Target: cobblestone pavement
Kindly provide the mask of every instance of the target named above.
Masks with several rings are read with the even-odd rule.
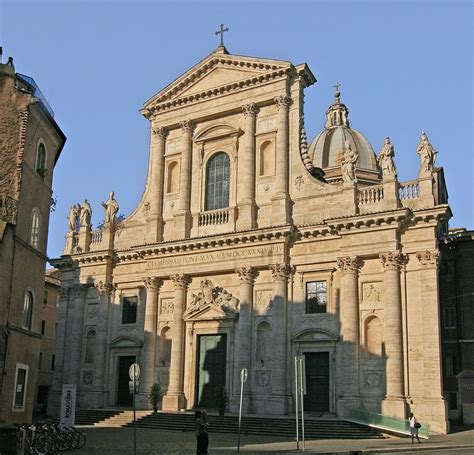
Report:
[[[474,429],[459,433],[455,433],[445,436],[434,436],[427,440],[423,440],[421,444],[412,445],[410,439],[390,437],[382,440],[349,440],[345,439],[331,440],[315,440],[305,441],[306,453],[345,454],[380,453],[388,454],[411,451],[415,449],[418,451],[459,448],[459,453],[464,453],[466,447],[474,447]],[[137,429],[137,455],[174,454],[194,454],[196,445],[195,437],[193,432],[178,432],[144,429]],[[133,455],[133,428],[83,428],[87,436],[87,442],[84,448],[70,454],[91,455]],[[278,438],[266,436],[249,436],[241,435],[241,453],[249,454],[280,453],[298,453],[295,441],[287,438]],[[210,440],[209,455],[237,453],[237,435],[229,434],[214,434],[210,433]],[[300,443],[300,452],[303,447]]]

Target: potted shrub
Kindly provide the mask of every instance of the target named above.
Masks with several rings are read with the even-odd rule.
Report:
[[[217,387],[216,386],[215,391],[216,402],[219,412],[219,416],[223,416],[226,408],[228,404],[228,393],[226,388],[222,385]]]
[[[151,387],[149,396],[149,400],[152,405],[153,409],[153,412],[156,413],[158,409],[158,405],[161,399],[162,399],[163,393],[161,387],[159,383],[154,383]]]

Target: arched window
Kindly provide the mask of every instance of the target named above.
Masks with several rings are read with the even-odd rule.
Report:
[[[45,177],[46,173],[46,150],[45,146],[41,141],[38,146],[36,160],[36,165],[35,169],[37,173],[43,177]]]
[[[262,176],[274,175],[275,169],[275,161],[273,143],[270,141],[266,141],[261,144],[260,149],[260,170],[259,175]]]
[[[88,364],[92,364],[94,363],[95,353],[96,333],[94,330],[90,330],[87,335],[86,338],[85,357],[84,361]]]
[[[382,321],[376,316],[373,316],[368,318],[365,322],[365,348],[367,353],[374,355],[381,356],[382,353],[383,329]]]
[[[266,322],[263,322],[258,325],[257,332],[257,361],[261,362],[262,365],[264,365],[265,361],[270,358],[271,342],[271,334],[272,330],[270,324]]]
[[[230,161],[228,155],[223,152],[218,152],[208,160],[206,171],[206,183],[205,210],[214,210],[229,207],[229,189]]]
[[[22,319],[22,327],[28,330],[31,330],[32,325],[33,307],[33,301],[34,303],[33,295],[31,291],[27,291],[24,296],[24,301]]]
[[[31,218],[30,235],[29,242],[33,247],[38,248],[39,246],[40,220],[40,217],[39,210],[35,208],[32,212]]]
[[[179,189],[179,173],[178,164],[175,160],[168,165],[167,186],[167,193],[177,193]]]

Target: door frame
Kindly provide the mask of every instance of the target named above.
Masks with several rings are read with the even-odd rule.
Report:
[[[121,352],[117,354],[116,359],[115,366],[116,373],[116,378],[115,399],[115,405],[118,406],[126,406],[122,404],[118,404],[119,380],[119,374],[120,358],[123,357],[132,357],[136,358],[134,362],[137,362],[137,355],[135,354],[128,354]]]

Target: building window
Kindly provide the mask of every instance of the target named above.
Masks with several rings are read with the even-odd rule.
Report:
[[[48,297],[49,293],[47,289],[45,289],[44,292],[43,301],[43,305],[46,306],[47,306],[48,302]]]
[[[56,321],[55,326],[54,333],[54,337],[57,338],[58,330],[58,324]]]
[[[51,357],[51,371],[54,371],[55,367],[55,354],[52,354]]]
[[[176,161],[172,161],[174,162],[169,163],[168,167],[167,180],[167,193],[177,193],[179,189],[179,171],[178,164]]]
[[[449,410],[457,410],[458,406],[457,401],[457,392],[447,392],[448,397],[448,404]]]
[[[40,351],[39,356],[38,367],[40,371],[42,369],[42,365],[43,353],[41,352]]]
[[[29,366],[22,364],[17,364],[16,369],[15,382],[14,393],[13,406],[13,410],[24,410],[25,404],[26,392]]]
[[[42,320],[41,327],[41,335],[45,335],[46,321],[44,320]]]
[[[38,146],[37,153],[35,170],[40,176],[44,178],[45,177],[47,172],[46,165],[46,150],[45,146],[41,141]]]
[[[31,291],[27,291],[24,296],[24,301],[22,321],[22,327],[26,329],[31,330],[32,325],[33,305],[33,295]]]
[[[137,313],[138,297],[124,297],[122,305],[122,324],[136,324]]]
[[[457,328],[456,327],[456,308],[454,307],[448,307],[444,308],[444,328],[449,329]]]
[[[230,162],[228,155],[222,152],[217,153],[208,161],[206,169],[206,185],[205,210],[215,210],[229,207]]]
[[[36,207],[32,212],[31,220],[30,235],[30,239],[29,244],[38,249],[39,245],[40,222],[40,216],[39,211]]]
[[[86,343],[85,356],[84,362],[88,364],[94,364],[95,352],[96,333],[94,330],[90,330],[87,335],[86,339]]]
[[[306,314],[321,313],[326,313],[327,309],[327,281],[315,281],[311,282],[306,282]]]
[[[458,371],[457,358],[456,356],[451,354],[447,354],[445,358],[445,365],[446,375],[447,377],[451,377],[457,375]]]

